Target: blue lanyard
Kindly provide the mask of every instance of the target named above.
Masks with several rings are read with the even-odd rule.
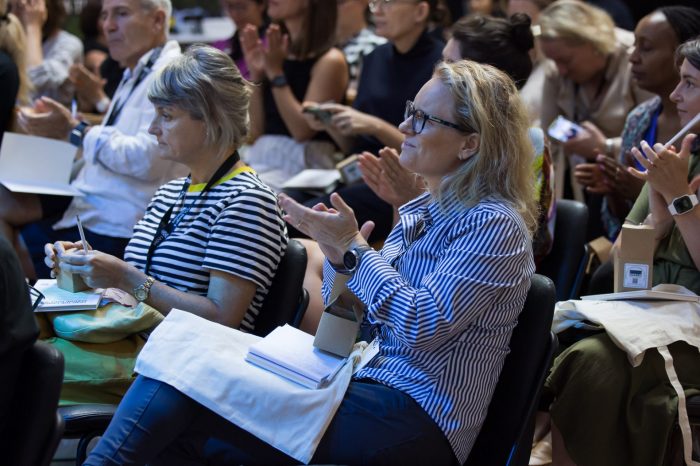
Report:
[[[210,190],[212,186],[228,172],[240,159],[238,152],[234,151],[222,164],[212,176],[199,195],[189,206],[184,207],[171,222],[170,218],[175,207],[184,199],[190,185],[191,178],[188,176],[177,199],[163,215],[155,233],[147,254],[144,273],[148,274],[154,253],[157,248],[176,228],[181,221],[189,212],[194,205]]]

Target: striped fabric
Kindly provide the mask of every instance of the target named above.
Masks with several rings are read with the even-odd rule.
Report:
[[[236,171],[215,185],[197,201],[205,184],[192,185],[185,196],[183,205],[195,204],[168,238],[159,245],[154,254],[149,272],[154,278],[176,289],[201,295],[207,295],[209,280],[209,270],[222,271],[256,283],[258,289],[241,325],[242,330],[251,331],[267,291],[287,244],[286,228],[274,194],[263,184],[252,170]],[[166,211],[176,202],[184,184],[185,177],[172,181],[159,188],[148,207],[144,217],[135,226],[133,236],[125,252],[125,260],[141,270],[145,269],[147,253],[161,219]],[[172,212],[171,219],[175,218],[183,206],[182,199]]]
[[[366,322],[373,326],[380,343],[380,352],[354,377],[370,378],[405,392],[417,401],[445,433],[460,464],[465,461],[482,424],[508,349],[509,339],[523,305],[534,268],[530,237],[520,214],[503,202],[483,201],[468,210],[453,197],[446,198],[442,209],[427,193],[400,208],[401,221],[392,231],[380,252],[371,251],[364,255],[357,272],[347,285],[367,307]],[[324,298],[328,296],[335,273],[327,261],[324,267]]]

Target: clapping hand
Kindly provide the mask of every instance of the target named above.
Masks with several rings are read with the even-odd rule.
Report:
[[[366,151],[359,155],[359,166],[364,181],[381,199],[397,208],[423,193],[426,189],[424,181],[420,176],[409,171],[400,164],[398,152],[394,149],[386,147],[379,151],[379,158]]]
[[[19,109],[17,121],[19,125],[26,133],[34,135],[63,140],[67,140],[71,129],[80,122],[72,116],[70,110],[58,102],[48,97],[43,97],[35,101],[35,105],[33,109]]]
[[[629,173],[639,179],[647,182],[651,188],[659,193],[664,199],[667,204],[675,198],[689,193],[689,187],[687,181],[691,145],[697,136],[689,133],[683,140],[680,152],[676,152],[673,147],[666,149],[662,144],[655,144],[653,148],[643,140],[641,146],[643,153],[636,148],[632,148],[632,154],[642,166],[647,169],[644,173],[632,167],[628,168]]]
[[[353,210],[345,203],[338,193],[333,193],[330,198],[332,209],[321,203],[309,208],[298,203],[283,193],[278,196],[280,206],[285,212],[284,219],[300,231],[317,241],[324,254],[332,263],[341,264],[344,252],[351,247],[367,244],[366,240],[374,227],[374,222],[367,222],[359,229]]]

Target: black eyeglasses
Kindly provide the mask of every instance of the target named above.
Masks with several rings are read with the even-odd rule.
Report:
[[[412,118],[412,131],[417,134],[420,134],[423,130],[427,120],[455,129],[462,132],[469,132],[458,125],[426,113],[422,110],[416,109],[412,101],[407,100],[404,115],[404,119]]]
[[[36,309],[45,297],[41,292],[32,286],[28,285],[30,297],[32,302],[32,311],[36,310]]]

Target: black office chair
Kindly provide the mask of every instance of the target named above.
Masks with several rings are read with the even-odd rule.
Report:
[[[547,277],[535,274],[522,312],[509,344],[510,352],[507,357],[488,410],[485,421],[466,462],[464,466],[519,466],[528,464],[534,428],[534,416],[541,389],[557,345],[557,339],[551,329],[555,300],[555,290],[553,282]]]
[[[276,274],[257,318],[254,334],[264,336],[278,326],[286,323],[298,327],[305,313],[309,298],[308,292],[303,287],[307,259],[306,248],[298,241],[290,238],[285,255],[280,263]],[[115,413],[117,406],[108,404],[83,404],[58,408],[65,421],[64,438],[79,438],[76,456],[76,465],[80,466],[85,461],[89,444],[94,438],[102,435]]]
[[[64,370],[63,354],[55,348],[45,343],[38,341],[24,353],[21,367],[12,399],[9,418],[12,422],[0,441],[3,445],[0,463],[15,466],[49,466],[62,435],[63,429],[63,420],[57,410]]]
[[[586,242],[586,231],[588,219],[588,209],[585,204],[572,200],[562,199],[556,201],[556,215],[553,244],[550,253],[543,259],[538,268],[537,272],[552,279],[555,285],[557,302],[577,298],[580,291],[580,286],[583,278],[585,246]]]

